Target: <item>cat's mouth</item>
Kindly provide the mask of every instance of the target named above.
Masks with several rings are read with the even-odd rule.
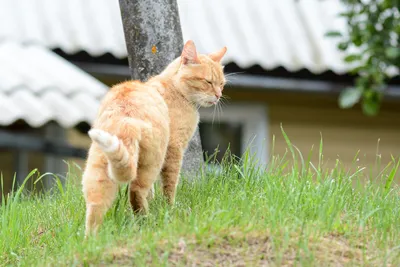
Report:
[[[218,101],[219,100],[214,100],[216,101],[207,101],[205,106],[208,107],[215,105],[217,105]]]
[[[214,105],[217,105],[219,101],[219,99],[214,97],[215,98],[211,97],[207,97],[206,99],[197,99],[197,103],[204,107],[210,107]]]

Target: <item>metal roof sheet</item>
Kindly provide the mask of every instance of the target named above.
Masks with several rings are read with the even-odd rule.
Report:
[[[179,8],[184,39],[193,39],[201,52],[209,52],[226,45],[229,50],[224,62],[234,62],[243,68],[258,64],[267,70],[281,66],[291,71],[306,68],[315,73],[330,70],[341,74],[349,69],[342,61],[343,55],[336,49],[335,40],[323,37],[326,31],[345,28],[345,22],[336,17],[342,8],[339,0],[322,1],[318,0],[228,0],[178,0]],[[51,48],[60,48],[68,54],[83,50],[94,56],[100,55],[108,52],[119,58],[127,56],[120,14],[118,0],[0,0],[0,39],[5,38],[17,41],[38,43]]]
[[[38,127],[52,120],[57,122],[64,127],[71,127],[80,122],[92,122],[96,114],[100,99],[107,92],[107,87],[92,77],[46,48],[36,45],[25,45],[9,41],[0,41],[0,125],[9,125],[19,119],[24,120],[33,127]]]

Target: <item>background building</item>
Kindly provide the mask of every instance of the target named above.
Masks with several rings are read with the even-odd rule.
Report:
[[[230,142],[233,153],[240,155],[249,144],[261,162],[266,163],[270,154],[272,139],[275,134],[275,152],[283,156],[286,147],[280,128],[281,124],[293,143],[306,155],[313,145],[318,147],[321,134],[324,140],[324,158],[328,165],[340,158],[349,167],[359,150],[357,165],[374,165],[379,154],[383,163],[390,161],[391,155],[399,157],[400,135],[399,77],[393,78],[382,109],[378,117],[365,117],[357,106],[350,110],[339,110],[337,103],[338,93],[353,81],[353,77],[348,74],[349,67],[342,62],[343,55],[336,49],[335,41],[323,36],[328,30],[344,28],[345,24],[336,16],[342,8],[339,1],[304,0],[300,1],[285,0],[277,1],[268,0],[194,1],[178,0],[184,40],[193,39],[200,52],[211,52],[225,45],[229,48],[224,63],[230,81],[224,92],[230,99],[219,114],[210,109],[201,110],[201,132],[204,149],[211,153],[218,144],[222,151]],[[22,179],[31,168],[65,174],[66,169],[62,159],[72,159],[81,164],[89,141],[86,134],[94,117],[99,101],[109,86],[129,78],[128,62],[119,9],[118,0],[48,0],[0,0],[0,169],[6,181],[10,181],[16,170]]]

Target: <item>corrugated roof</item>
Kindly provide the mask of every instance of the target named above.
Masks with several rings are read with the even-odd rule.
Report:
[[[336,17],[342,7],[339,0],[322,1],[318,0],[228,0],[178,0],[184,39],[193,39],[201,52],[209,52],[228,45],[228,52],[225,62],[234,62],[243,68],[258,64],[267,70],[281,66],[291,71],[307,68],[315,74],[329,69],[342,74],[349,67],[341,61],[342,55],[336,48],[334,40],[325,38],[324,34],[331,29],[343,29],[345,23]],[[119,8],[118,0],[0,0],[0,37],[19,41],[39,43],[51,48],[60,48],[67,53],[74,53],[82,50],[96,56],[109,52],[119,58],[127,56]]]
[[[24,120],[33,127],[38,127],[52,120],[57,122],[64,127],[71,127],[80,122],[92,122],[96,114],[100,99],[107,90],[106,86],[47,49],[37,45],[23,45],[9,41],[0,41],[0,125],[8,125],[19,119]]]
[[[257,64],[266,69],[271,69],[282,66],[291,71],[306,68],[315,73],[330,70],[337,72],[343,72],[348,69],[341,60],[342,55],[336,48],[334,39],[325,39],[324,35],[327,31],[343,27],[343,21],[335,19],[341,7],[339,1],[303,0],[299,1],[291,0],[237,0],[223,1],[219,0],[195,1],[187,1],[181,0],[180,7],[183,33],[186,39],[194,39],[200,48],[205,51],[212,51],[226,44],[229,52],[225,61],[237,63],[240,67],[245,68]]]

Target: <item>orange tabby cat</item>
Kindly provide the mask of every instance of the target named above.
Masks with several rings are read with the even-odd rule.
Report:
[[[115,197],[120,183],[130,183],[130,201],[134,212],[142,211],[146,212],[148,208],[147,198],[152,196],[152,188],[157,176],[161,174],[163,192],[170,204],[173,204],[184,152],[198,124],[199,119],[198,106],[208,107],[217,103],[222,95],[225,79],[220,61],[226,52],[226,47],[215,53],[207,55],[198,55],[193,41],[188,41],[184,46],[181,56],[172,62],[163,72],[144,83],[137,81],[125,82],[112,87],[103,100],[99,109],[98,116],[89,132],[89,136],[93,141],[89,151],[86,167],[83,176],[83,190],[86,202],[86,235],[95,231],[101,223],[105,213],[110,207]]]

